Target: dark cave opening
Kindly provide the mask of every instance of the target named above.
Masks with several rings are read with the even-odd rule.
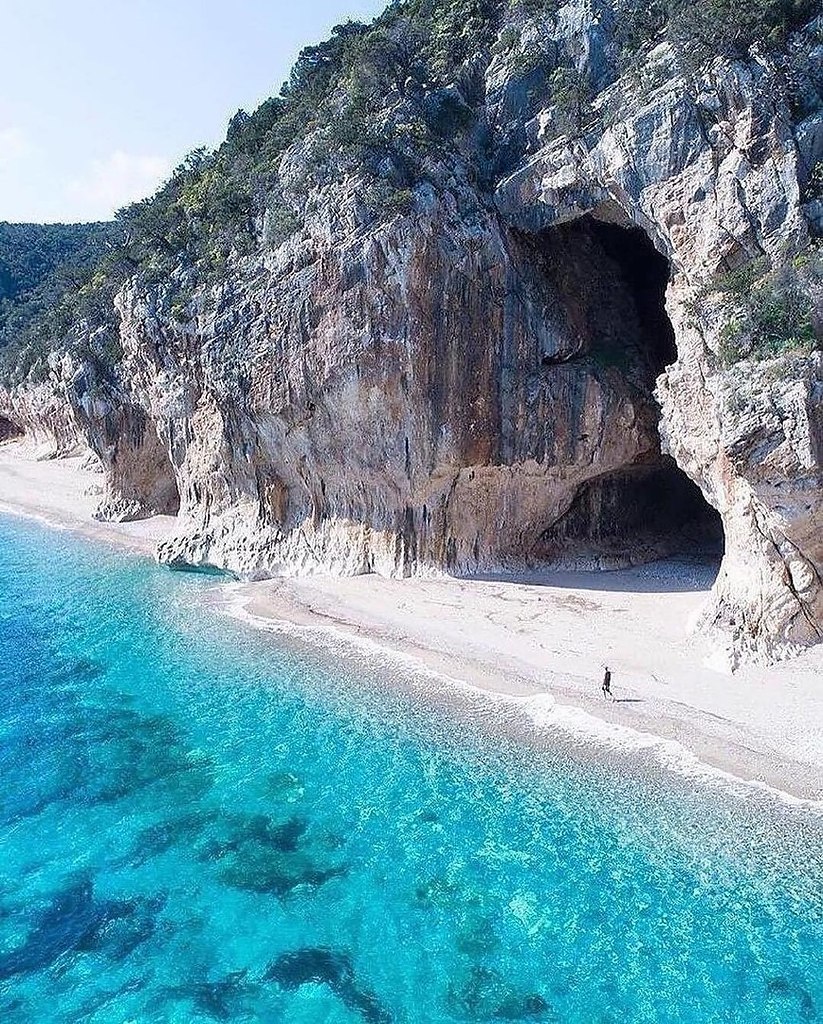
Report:
[[[23,431],[14,423],[6,417],[0,415],[0,443],[19,438],[23,436]]]
[[[573,563],[582,567],[618,568],[662,558],[686,556],[718,561],[725,551],[721,516],[705,499],[701,491],[667,455],[652,462],[630,465],[587,481],[579,487],[569,508],[541,537],[535,554],[541,561]]]
[[[670,276],[670,264],[642,229],[585,216],[528,237],[526,243],[532,251],[537,273],[544,275],[563,310],[560,320],[567,341],[558,348],[543,352],[543,366],[584,361],[601,370],[613,368],[651,395],[656,378],[677,358],[675,332],[666,310],[666,291]]]
[[[621,277],[636,311],[641,345],[649,359],[655,378],[677,358],[675,332],[665,306],[666,290],[670,277],[670,263],[655,247],[646,233],[640,228],[625,228],[615,224],[590,218],[588,226],[607,258],[619,268]]]
[[[538,561],[613,568],[671,556],[693,556],[719,561],[725,547],[721,516],[705,499],[699,487],[660,449],[659,408],[653,394],[656,379],[677,357],[675,333],[665,306],[671,266],[643,230],[587,216],[542,233],[538,238],[544,266],[567,311],[568,323],[578,334],[578,350],[552,362],[578,365],[581,371],[608,379],[646,405],[657,453],[591,478],[579,486],[567,510],[541,536],[531,555]]]

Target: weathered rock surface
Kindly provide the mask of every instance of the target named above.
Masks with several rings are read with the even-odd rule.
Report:
[[[802,208],[800,182],[821,155],[821,141],[813,136],[818,117],[805,122],[796,140],[776,70],[763,60],[744,65],[717,60],[695,85],[671,75],[639,105],[628,102],[628,115],[591,140],[554,141],[500,185],[498,205],[512,221],[532,231],[543,230],[587,214],[641,227],[671,263],[672,277],[665,305],[675,329],[678,357],[657,382],[664,446],[723,516],[726,555],[704,623],[718,628],[729,644],[729,658],[784,655],[823,638],[823,394],[820,354],[722,368],[717,355],[727,316],[711,302],[700,303],[700,281],[765,254],[776,261],[808,245],[808,225]],[[665,66],[672,57],[661,47],[655,58]]]
[[[86,449],[86,440],[76,420],[74,410],[62,377],[67,368],[55,365],[54,380],[9,391],[0,388],[0,418],[5,424],[3,441],[22,432],[39,450],[39,454],[44,458],[51,458],[74,454]]]
[[[482,190],[461,161],[431,159],[429,180],[415,188],[413,212],[376,221],[365,214],[356,177],[315,196],[302,211],[306,227],[275,249],[232,263],[222,284],[198,291],[182,319],[174,313],[167,286],[120,293],[122,366],[117,383],[105,380],[90,366],[54,365],[51,383],[0,394],[0,415],[64,452],[83,442],[99,456],[107,475],[100,515],[119,518],[180,509],[179,534],[158,551],[162,562],[220,565],[246,576],[317,571],[400,574],[441,570],[464,573],[584,554],[605,565],[666,552],[690,517],[704,533],[711,521],[671,474],[670,455],[721,514],[727,552],[705,621],[724,635],[732,658],[781,656],[819,639],[823,628],[823,382],[820,353],[725,367],[717,355],[727,315],[719,302],[702,301],[705,280],[765,255],[777,261],[808,246],[811,213],[801,191],[823,144],[814,118],[795,129],[778,71],[768,60],[716,61],[696,79],[680,75],[666,46],[654,50],[643,75],[617,79],[611,50],[612,4],[581,0],[523,28],[520,46],[569,51],[597,94],[598,122],[572,138],[558,134],[559,114],[546,81],[517,69],[517,53],[496,53],[484,71],[485,123],[496,144],[497,184]],[[614,523],[617,508],[638,481],[653,479],[670,494],[636,543]],[[306,147],[297,146],[284,157],[283,178],[299,178]]]
[[[823,639],[823,408],[823,360],[820,353],[807,359],[786,357],[764,364],[744,363],[725,373],[702,378],[678,362],[660,382],[659,393],[664,411],[664,441],[679,463],[695,478],[723,517],[727,551],[703,622],[726,638],[732,665],[743,657],[774,653],[786,654]]]
[[[133,375],[144,382],[150,413],[165,439],[180,489],[181,510],[192,525],[160,553],[168,561],[213,562],[246,574],[327,569],[338,572],[408,573],[428,568],[464,572],[525,559],[543,531],[566,510],[580,482],[658,453],[657,412],[649,395],[654,373],[637,341],[637,317],[607,256],[589,239],[584,258],[600,262],[600,282],[587,297],[545,272],[546,256],[503,226],[493,211],[479,211],[474,235],[438,201],[429,210],[338,246],[287,252],[253,281],[222,292],[209,319],[172,334],[141,305],[124,307],[123,338]],[[613,368],[595,366],[591,353],[604,332],[623,340],[635,381]],[[304,266],[281,263],[299,256]]]

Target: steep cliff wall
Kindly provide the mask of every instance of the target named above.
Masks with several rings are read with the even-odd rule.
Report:
[[[588,298],[569,299],[540,264],[547,258],[506,228],[493,209],[476,211],[473,235],[443,200],[431,196],[429,208],[374,231],[354,234],[342,244],[321,239],[312,252],[302,239],[233,290],[221,292],[214,308],[195,317],[183,330],[171,331],[133,296],[123,296],[123,341],[129,373],[167,444],[180,486],[181,510],[190,526],[161,552],[164,560],[210,561],[246,574],[317,569],[350,572],[406,573],[429,567],[464,572],[524,559],[542,532],[568,507],[580,482],[658,452],[657,413],[644,381],[653,378],[637,340],[636,316],[621,286],[619,271],[591,241],[579,259],[600,261],[600,283]],[[624,341],[628,373],[596,365],[589,349],[610,317],[621,324],[607,328]],[[581,318],[581,330],[572,334],[570,319]]]
[[[200,285],[182,265],[158,284],[126,283],[117,297],[120,356],[114,372],[89,359],[52,360],[49,382],[0,390],[0,414],[29,432],[47,432],[59,451],[84,440],[107,470],[100,515],[123,518],[179,509],[179,532],[158,554],[164,562],[221,565],[248,576],[315,571],[358,573],[468,572],[580,555],[606,567],[718,536],[712,516],[673,468],[672,458],[722,516],[726,556],[705,622],[726,637],[733,658],[782,656],[820,638],[823,625],[821,482],[823,383],[820,353],[794,347],[771,358],[727,358],[740,303],[716,282],[750,265],[780,266],[811,249],[816,207],[804,190],[823,151],[823,118],[814,110],[799,123],[780,67],[771,57],[719,58],[686,73],[668,43],[653,48],[638,71],[620,71],[612,3],[578,0],[546,15],[508,14],[490,50],[465,61],[462,80],[442,89],[403,84],[385,96],[380,131],[395,131],[422,110],[475,111],[458,144],[429,146],[402,210],[375,212],[367,182],[355,166],[329,181],[312,178],[312,135],[285,150],[278,173],[296,225],[285,240],[231,256],[217,284]],[[594,98],[570,127],[568,90],[560,91],[554,66],[572,68]]]
[[[23,434],[38,448],[43,457],[59,457],[87,450],[86,438],[76,420],[74,408],[63,382],[62,375],[68,369],[62,366],[55,368],[55,380],[9,390],[0,388],[0,416],[6,424],[4,440]]]
[[[639,226],[672,264],[666,307],[675,331],[678,358],[657,381],[664,446],[723,516],[726,555],[704,622],[728,637],[732,663],[741,657],[789,653],[823,638],[823,378],[820,352],[724,365],[723,338],[739,311],[729,294],[706,295],[704,283],[764,256],[777,263],[809,247],[809,209],[803,209],[801,185],[823,151],[820,113],[794,129],[783,82],[776,68],[763,59],[744,64],[719,59],[691,80],[678,76],[670,49],[661,46],[654,54],[655,75],[663,81],[640,102],[622,97],[623,117],[592,140],[554,141],[497,188],[498,205],[511,220],[531,230],[543,230],[586,214]],[[820,316],[819,284],[814,299]],[[610,90],[600,100],[609,103]]]

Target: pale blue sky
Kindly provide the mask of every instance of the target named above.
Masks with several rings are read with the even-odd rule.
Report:
[[[250,111],[262,100],[278,91],[301,47],[326,37],[332,26],[349,18],[369,21],[387,5],[385,0],[93,0],[0,0],[0,30],[3,42],[0,64],[0,221],[77,221],[109,218],[117,207],[151,192],[190,149],[221,142],[229,118],[240,106]]]

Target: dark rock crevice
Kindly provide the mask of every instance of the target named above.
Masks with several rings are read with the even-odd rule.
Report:
[[[6,417],[0,415],[0,443],[10,440],[20,438],[24,435],[24,431],[16,424]]]

